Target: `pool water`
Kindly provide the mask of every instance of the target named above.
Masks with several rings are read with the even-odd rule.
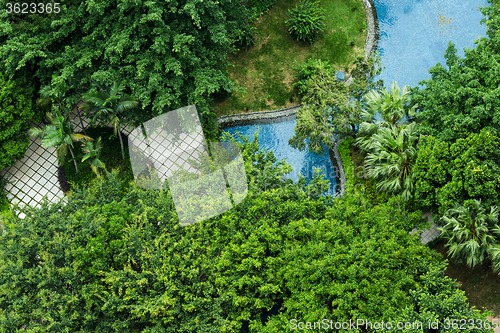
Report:
[[[459,56],[464,56],[464,48],[474,48],[474,41],[481,37],[486,37],[486,24],[481,25],[480,22],[484,17],[478,9],[489,6],[487,0],[374,0],[378,18],[380,37],[378,47],[384,68],[381,74],[384,84],[388,88],[393,80],[397,81],[400,87],[406,85],[417,86],[418,82],[430,78],[429,69],[439,63],[446,67],[444,56],[449,41],[453,42]]]
[[[313,178],[314,172],[314,167],[320,168],[325,176],[330,182],[330,189],[323,194],[328,195],[335,195],[336,184],[335,169],[332,163],[327,148],[322,155],[296,149],[292,147],[288,144],[289,139],[293,137],[296,120],[282,122],[262,125],[256,125],[238,126],[225,129],[224,131],[234,134],[238,131],[244,136],[250,139],[249,141],[253,141],[255,131],[259,129],[258,139],[260,147],[273,151],[278,161],[283,159],[292,166],[293,171],[284,177],[291,179],[296,182],[299,178],[299,174],[303,175],[308,182]]]

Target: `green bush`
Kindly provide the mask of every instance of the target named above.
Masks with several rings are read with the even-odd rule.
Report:
[[[319,7],[319,1],[312,2],[307,0],[301,2],[294,8],[289,10],[288,14],[290,18],[285,22],[289,27],[289,31],[298,41],[308,41],[312,43],[316,36],[323,31],[326,26],[325,21],[326,17],[324,14],[325,10]]]
[[[30,121],[36,121],[38,114],[38,108],[32,102],[34,91],[33,87],[24,77],[19,79],[9,79],[0,72],[0,170],[12,166],[18,160],[24,157],[27,148],[30,142],[27,132],[30,127]]]
[[[9,210],[10,204],[9,206],[9,202],[7,198],[7,194],[6,187],[8,183],[7,179],[5,179],[0,173],[0,213],[5,211]]]
[[[249,2],[249,6],[254,9],[256,14],[260,15],[269,11],[270,8],[275,4],[276,0],[250,0]]]
[[[325,197],[310,197],[296,185],[278,195],[278,189],[255,192],[263,183],[255,173],[251,176],[258,186],[250,186],[249,196],[233,209],[211,219],[181,229],[170,192],[132,187],[122,196],[122,187],[115,174],[111,173],[88,188],[74,191],[65,204],[42,203],[40,208],[25,208],[25,220],[13,215],[8,231],[0,236],[0,332],[166,332],[238,333],[243,320],[249,321],[252,332],[294,332],[287,323],[293,318],[312,322],[320,318],[336,318],[340,321],[359,318],[378,321],[395,318],[406,308],[424,316],[431,312],[456,317],[469,314],[470,308],[462,296],[457,313],[442,312],[456,305],[443,296],[428,305],[411,298],[413,291],[423,291],[422,278],[441,256],[420,243],[416,236],[407,234],[407,225],[416,224],[416,215],[405,212],[401,205],[389,203],[374,207],[361,196],[339,198],[328,204]],[[246,165],[267,164],[270,177],[280,179],[281,167],[273,168],[273,155],[256,149],[253,142],[244,153]],[[278,303],[287,291],[289,292],[282,315],[271,318],[266,327],[262,327],[261,314]],[[445,293],[454,295],[458,290],[448,285]]]
[[[297,75],[295,76],[296,82],[292,85],[299,90],[298,91],[299,96],[304,95],[307,91],[307,83],[312,76],[316,75],[320,71],[324,71],[328,72],[332,75],[335,75],[334,70],[331,64],[327,61],[322,61],[321,59],[309,58],[306,62],[298,64],[293,68],[298,71]]]
[[[103,147],[100,156],[101,161],[104,163],[108,172],[115,168],[119,169],[119,177],[122,182],[126,183],[133,180],[133,173],[131,168],[128,150],[128,142],[125,135],[122,134],[124,141],[126,159],[122,160],[120,144],[118,137],[113,134],[113,129],[106,127],[94,127],[86,129],[87,134],[95,140],[99,137],[102,137],[102,143]],[[91,169],[89,162],[81,162],[84,155],[81,146],[78,142],[74,149],[79,169],[79,173],[76,173],[73,163],[66,163],[64,166],[67,180],[71,184],[73,189],[76,186],[84,186],[88,185],[97,178]]]
[[[352,160],[351,155],[350,147],[354,139],[351,137],[344,139],[338,147],[339,152],[342,159],[342,162],[346,179],[345,190],[346,194],[353,194],[355,184],[356,184],[354,176],[354,165]]]
[[[439,214],[443,214],[457,203],[472,199],[479,199],[487,207],[498,205],[500,197],[500,148],[500,137],[487,130],[482,130],[479,134],[473,133],[464,138],[457,139],[455,142],[449,143],[430,136],[425,137],[421,141],[413,171],[415,179],[415,195],[416,203],[427,209],[437,209]]]

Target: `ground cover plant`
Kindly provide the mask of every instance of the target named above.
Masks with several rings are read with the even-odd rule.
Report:
[[[293,87],[297,63],[305,62],[310,57],[328,61],[337,69],[344,71],[351,66],[357,55],[361,55],[366,38],[366,21],[364,9],[362,2],[357,0],[340,1],[332,0],[320,0],[320,7],[325,9],[326,17],[324,35],[318,37],[313,45],[296,41],[290,34],[285,23],[288,11],[300,2],[296,0],[288,1],[282,0],[277,0],[273,7],[255,22],[257,44],[247,50],[242,50],[229,56],[229,60],[234,67],[229,68],[229,77],[243,88],[245,92],[237,91],[233,92],[231,96],[215,104],[216,111],[218,115],[245,112],[276,109],[298,104],[298,96]],[[348,26],[342,22],[349,22]]]
[[[289,27],[289,31],[298,41],[308,41],[312,43],[319,33],[320,35],[326,27],[325,22],[326,17],[324,8],[320,7],[319,1],[301,0],[297,6],[288,11],[289,18],[286,22]]]

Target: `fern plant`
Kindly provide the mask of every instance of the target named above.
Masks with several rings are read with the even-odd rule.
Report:
[[[326,17],[324,14],[325,10],[319,6],[319,1],[312,2],[308,0],[303,0],[294,8],[290,9],[288,13],[289,19],[285,22],[289,27],[289,31],[298,41],[308,41],[312,43],[318,34],[322,32],[326,26],[325,21]]]

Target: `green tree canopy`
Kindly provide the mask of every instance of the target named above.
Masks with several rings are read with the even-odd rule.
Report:
[[[500,166],[498,162],[500,158],[500,138],[486,129],[477,134],[473,133],[450,144],[430,136],[422,139],[422,143],[417,153],[417,158],[413,169],[415,184],[415,200],[424,207],[437,208],[441,215],[456,203],[460,203],[472,199],[480,199],[486,207],[497,205],[500,193]]]
[[[125,189],[115,173],[108,173],[88,188],[78,188],[67,199],[67,203],[51,204],[44,202],[40,208],[25,208],[26,219],[19,219],[16,209],[0,239],[0,331],[143,332],[239,332],[243,320],[249,320],[254,333],[276,328],[275,318],[263,329],[260,315],[274,306],[285,296],[286,318],[293,316],[334,315],[338,317],[394,318],[404,304],[411,307],[410,290],[419,290],[421,273],[426,273],[430,264],[437,262],[439,255],[420,243],[416,237],[408,234],[409,230],[423,225],[419,212],[407,213],[401,200],[393,197],[389,203],[374,207],[361,197],[338,199],[307,194],[303,180],[297,184],[280,180],[284,169],[283,162],[272,168],[276,161],[272,153],[261,151],[254,141],[242,150],[249,173],[249,196],[233,209],[214,218],[181,228],[168,190],[148,190],[133,186]],[[269,166],[266,174],[253,166]],[[273,332],[285,332],[287,328],[279,327]],[[443,305],[443,301],[435,304],[436,309]]]
[[[422,124],[423,133],[451,143],[468,132],[479,133],[484,127],[494,133],[499,133],[500,127],[500,76],[495,74],[500,71],[500,54],[484,39],[478,42],[476,48],[465,51],[465,57],[461,58],[456,55],[456,49],[451,42],[445,54],[447,69],[442,64],[438,64],[430,69],[431,79],[422,81],[421,84],[426,84],[425,88],[414,88],[412,92],[412,104],[418,104],[417,120]]]
[[[295,135],[288,141],[292,146],[302,150],[306,148],[317,153],[323,151],[325,146],[331,148],[334,144],[337,137],[356,136],[356,126],[362,122],[362,111],[365,106],[364,94],[374,89],[379,89],[383,83],[375,80],[375,76],[380,73],[380,61],[376,55],[368,59],[358,58],[350,76],[343,81],[336,80],[335,71],[328,65],[318,60],[314,65],[315,73],[309,73],[305,88],[306,92],[302,100],[302,107],[297,113],[297,121],[295,129]]]
[[[10,80],[4,75],[0,73],[0,165],[0,169],[6,168],[14,164],[18,160],[23,158],[30,141],[27,132],[30,127],[30,121],[39,118],[38,110],[33,104],[34,88],[23,78]]]
[[[103,85],[110,85],[116,80],[125,80],[130,84],[131,92],[142,105],[145,110],[135,117],[143,120],[170,110],[195,103],[202,114],[209,113],[209,99],[211,94],[221,90],[231,91],[233,86],[225,71],[227,52],[234,50],[234,44],[242,35],[247,25],[249,17],[248,10],[238,1],[225,0],[219,1],[185,0],[162,2],[118,0],[80,1],[61,1],[60,13],[28,15],[0,12],[0,65],[8,76],[17,75],[22,72],[35,77],[43,84],[49,83],[53,73],[57,75],[54,84],[73,78],[82,87],[89,87],[93,81]],[[1,1],[3,9],[7,1]]]
[[[419,213],[408,214],[404,209],[400,198],[391,197],[390,202],[373,207],[360,195],[336,199],[323,218],[318,220],[304,219],[290,222],[284,229],[287,241],[282,256],[285,263],[277,276],[283,280],[288,292],[284,300],[283,308],[279,315],[271,317],[265,326],[259,320],[253,323],[254,332],[298,332],[296,322],[313,323],[325,319],[340,323],[361,320],[373,322],[390,321],[395,325],[398,321],[406,322],[409,318],[422,321],[427,325],[427,319],[439,320],[442,325],[446,319],[478,318],[485,320],[485,315],[467,305],[467,300],[452,281],[443,277],[446,264],[440,263],[439,254],[420,243],[417,237],[408,234],[408,230],[419,223]],[[347,330],[328,329],[324,327],[304,326],[307,332],[344,331],[361,332],[374,332],[378,330],[361,327]]]

